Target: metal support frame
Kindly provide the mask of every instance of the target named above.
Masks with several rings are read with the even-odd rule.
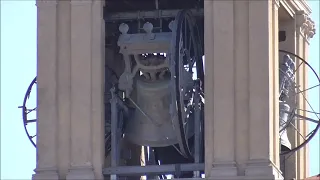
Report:
[[[147,11],[129,12],[125,12],[109,13],[105,13],[104,18],[105,22],[109,22],[113,23],[113,22],[121,20],[122,21],[129,20],[146,19],[165,18],[174,18],[178,13],[182,9],[176,9],[172,10],[159,10]],[[203,16],[204,10],[202,9],[191,9],[192,14],[195,16]]]
[[[115,91],[116,91],[114,87],[113,89],[112,87],[111,92],[112,97],[110,101],[111,105],[111,167],[115,168],[116,167],[118,166],[119,162],[119,149],[120,151],[119,145],[119,141],[120,139],[118,135],[118,129],[119,129],[117,125],[118,125],[118,102],[119,100]],[[113,174],[110,176],[111,180],[116,180],[117,178],[117,176]]]
[[[203,163],[194,164],[196,163],[189,164],[180,164],[160,165],[139,166],[122,166],[107,168],[103,169],[103,174],[106,175],[112,174],[121,175],[133,175],[137,176],[153,174],[173,174],[181,172],[194,171],[201,171],[205,168]]]
[[[181,172],[194,172],[194,177],[198,178],[202,177],[200,171],[204,171],[204,163],[200,163],[202,154],[201,148],[202,146],[201,135],[201,119],[200,98],[198,81],[196,81],[195,96],[194,95],[195,109],[195,122],[194,126],[195,130],[195,148],[194,155],[195,163],[183,164],[156,165],[147,164],[146,166],[119,166],[120,153],[120,149],[119,144],[121,137],[121,127],[118,127],[119,122],[119,112],[120,108],[124,108],[124,112],[129,112],[122,100],[118,96],[115,87],[111,89],[111,93],[112,97],[110,101],[111,105],[111,167],[103,169],[103,174],[106,176],[110,175],[111,180],[118,180],[120,175],[125,176],[125,175],[138,176],[148,175],[169,174],[178,174]]]
[[[202,140],[202,135],[200,130],[201,126],[201,111],[200,106],[201,108],[200,95],[200,81],[196,80],[198,81],[195,81],[195,94],[194,98],[195,108],[195,114],[194,131],[195,135],[194,136],[194,144],[195,148],[194,153],[194,162],[196,163],[200,163],[201,159],[200,159],[202,154],[201,151],[202,144],[201,138]],[[197,178],[201,177],[201,175],[200,171],[194,171],[194,177]]]

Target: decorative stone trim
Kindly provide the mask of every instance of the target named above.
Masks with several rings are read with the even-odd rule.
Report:
[[[57,6],[58,2],[58,0],[36,0],[36,6],[39,7]]]
[[[70,1],[71,5],[76,6],[87,6],[92,4],[94,2],[91,0],[72,0]]]
[[[313,20],[303,11],[299,11],[296,15],[296,26],[301,34],[303,36],[304,36],[307,41],[309,41],[314,36],[316,32],[315,28],[315,24]]]
[[[37,168],[33,171],[37,174],[33,174],[32,176],[32,180],[47,180],[45,179],[52,180],[58,180],[59,178],[58,173],[56,168]]]
[[[283,178],[281,172],[277,166],[269,160],[261,159],[256,159],[254,160],[250,160],[247,162],[247,166],[245,172],[245,176],[249,178],[247,179],[265,179],[282,180]]]
[[[284,7],[289,14],[290,16],[294,18],[294,15],[301,11],[303,11],[306,13],[304,14],[310,15],[311,13],[311,9],[307,3],[306,0],[296,0],[292,1],[284,0],[279,0],[281,5]],[[274,0],[272,1],[276,1],[278,0]]]
[[[79,166],[75,167],[71,167],[69,170],[69,173],[67,175],[66,180],[91,180],[95,179],[94,171],[92,166]]]
[[[305,13],[309,15],[310,13],[311,15],[311,9],[309,5],[308,5],[306,0],[295,0],[293,1],[287,1],[291,4],[293,5],[291,6],[295,6],[296,11],[302,10],[306,12]]]
[[[210,178],[212,178],[216,177],[216,179],[221,179],[223,177],[237,177],[237,171],[236,162],[231,161],[223,162],[215,162],[217,161],[213,162],[212,167],[210,174]]]
[[[273,0],[273,6],[274,4],[276,8],[279,8],[280,6],[280,0]]]

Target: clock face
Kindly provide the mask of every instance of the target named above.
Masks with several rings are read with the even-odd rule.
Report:
[[[25,97],[24,95],[23,105],[18,108],[22,108],[23,125],[28,138],[32,144],[36,147],[36,140],[37,132],[36,130],[37,120],[37,80],[35,77],[32,82],[30,84],[26,92]]]

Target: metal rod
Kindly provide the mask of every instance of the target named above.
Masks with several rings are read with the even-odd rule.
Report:
[[[27,120],[27,123],[37,122],[37,119],[30,119],[32,120]]]
[[[301,118],[301,120],[305,120],[315,123],[319,123],[319,120],[317,120],[310,118],[297,114],[293,115],[299,118]],[[284,113],[291,114],[291,112],[289,111],[283,111]]]
[[[117,98],[115,90],[115,88],[113,88],[109,91],[111,91],[112,99],[110,100],[111,106],[111,167],[117,167],[118,165],[118,145],[117,128],[118,130],[117,123],[118,119]],[[110,179],[113,180],[117,180],[117,175],[115,174],[110,174]]]
[[[200,163],[200,140],[201,142],[200,135],[200,111],[199,102],[200,104],[199,89],[198,82],[196,82],[194,101],[195,110],[195,114],[194,131],[195,131],[194,142],[195,147],[194,156],[195,163]],[[194,177],[197,178],[201,176],[200,173],[200,171],[194,171]]]
[[[174,18],[180,10],[178,9],[174,9],[176,10],[159,10],[147,11],[127,12],[107,13],[106,13],[104,18],[105,20],[105,22],[109,22],[113,23],[114,21],[121,20],[130,20],[149,19],[162,18]],[[204,10],[202,9],[191,9],[193,15],[196,16],[203,16],[204,12]],[[158,14],[156,13],[159,12]]]
[[[158,163],[156,163],[153,149],[147,146],[143,147],[146,149],[144,149],[145,153],[145,160],[146,158],[145,166],[155,165]],[[150,179],[154,180],[159,178],[158,177],[157,175],[149,175],[145,178]]]
[[[157,0],[155,0],[155,4],[157,11],[159,8],[159,1]]]
[[[135,175],[137,176],[151,174],[167,174],[174,173],[178,169],[181,171],[185,172],[192,171],[203,171],[204,169],[204,164],[202,163],[195,163],[191,164],[180,164],[160,165],[138,166],[122,166],[107,168],[103,169],[103,174],[106,175],[114,174],[121,175]]]

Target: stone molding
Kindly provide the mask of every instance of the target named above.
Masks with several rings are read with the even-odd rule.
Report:
[[[237,175],[238,171],[236,166],[236,162],[231,161],[223,162],[219,162],[215,161],[214,163],[213,161],[212,168],[210,174],[210,178],[215,178],[219,179],[223,177],[237,177]]]
[[[36,173],[32,175],[32,180],[47,180],[45,179],[52,180],[58,180],[59,178],[58,172],[57,169],[53,168],[37,168],[33,171]]]
[[[69,169],[69,173],[67,175],[66,180],[85,180],[96,179],[94,174],[93,167],[91,166],[80,166],[74,167],[74,166]]]
[[[247,162],[247,166],[245,172],[246,179],[268,179],[279,180],[283,179],[282,173],[278,167],[272,162],[269,160],[262,159],[260,160],[250,160]]]
[[[278,8],[280,7],[280,0],[273,0],[273,3],[277,9]]]
[[[297,0],[292,1],[284,0],[280,0],[280,3],[284,6],[291,9],[294,12],[304,11],[307,15],[311,14],[311,9],[307,3],[306,0],[302,0],[296,1]]]
[[[86,6],[87,4],[87,6],[92,4],[94,2],[91,0],[71,0],[70,2],[72,6]]]
[[[311,9],[307,3],[306,0],[302,0],[296,1],[297,0],[292,1],[284,0],[279,0],[280,1],[280,3],[286,10],[293,19],[297,13],[298,15],[300,11],[301,12],[304,12],[304,14],[309,15],[311,14]],[[273,1],[279,1],[277,0],[275,0]]]
[[[292,1],[286,1],[291,4],[293,5],[291,6],[294,6],[297,11],[303,10],[304,11],[309,15],[309,13],[310,15],[312,11],[309,5],[308,5],[306,0],[296,0]]]
[[[53,6],[57,6],[58,2],[58,0],[36,0],[36,6],[39,7],[43,7],[50,6],[48,7]]]

